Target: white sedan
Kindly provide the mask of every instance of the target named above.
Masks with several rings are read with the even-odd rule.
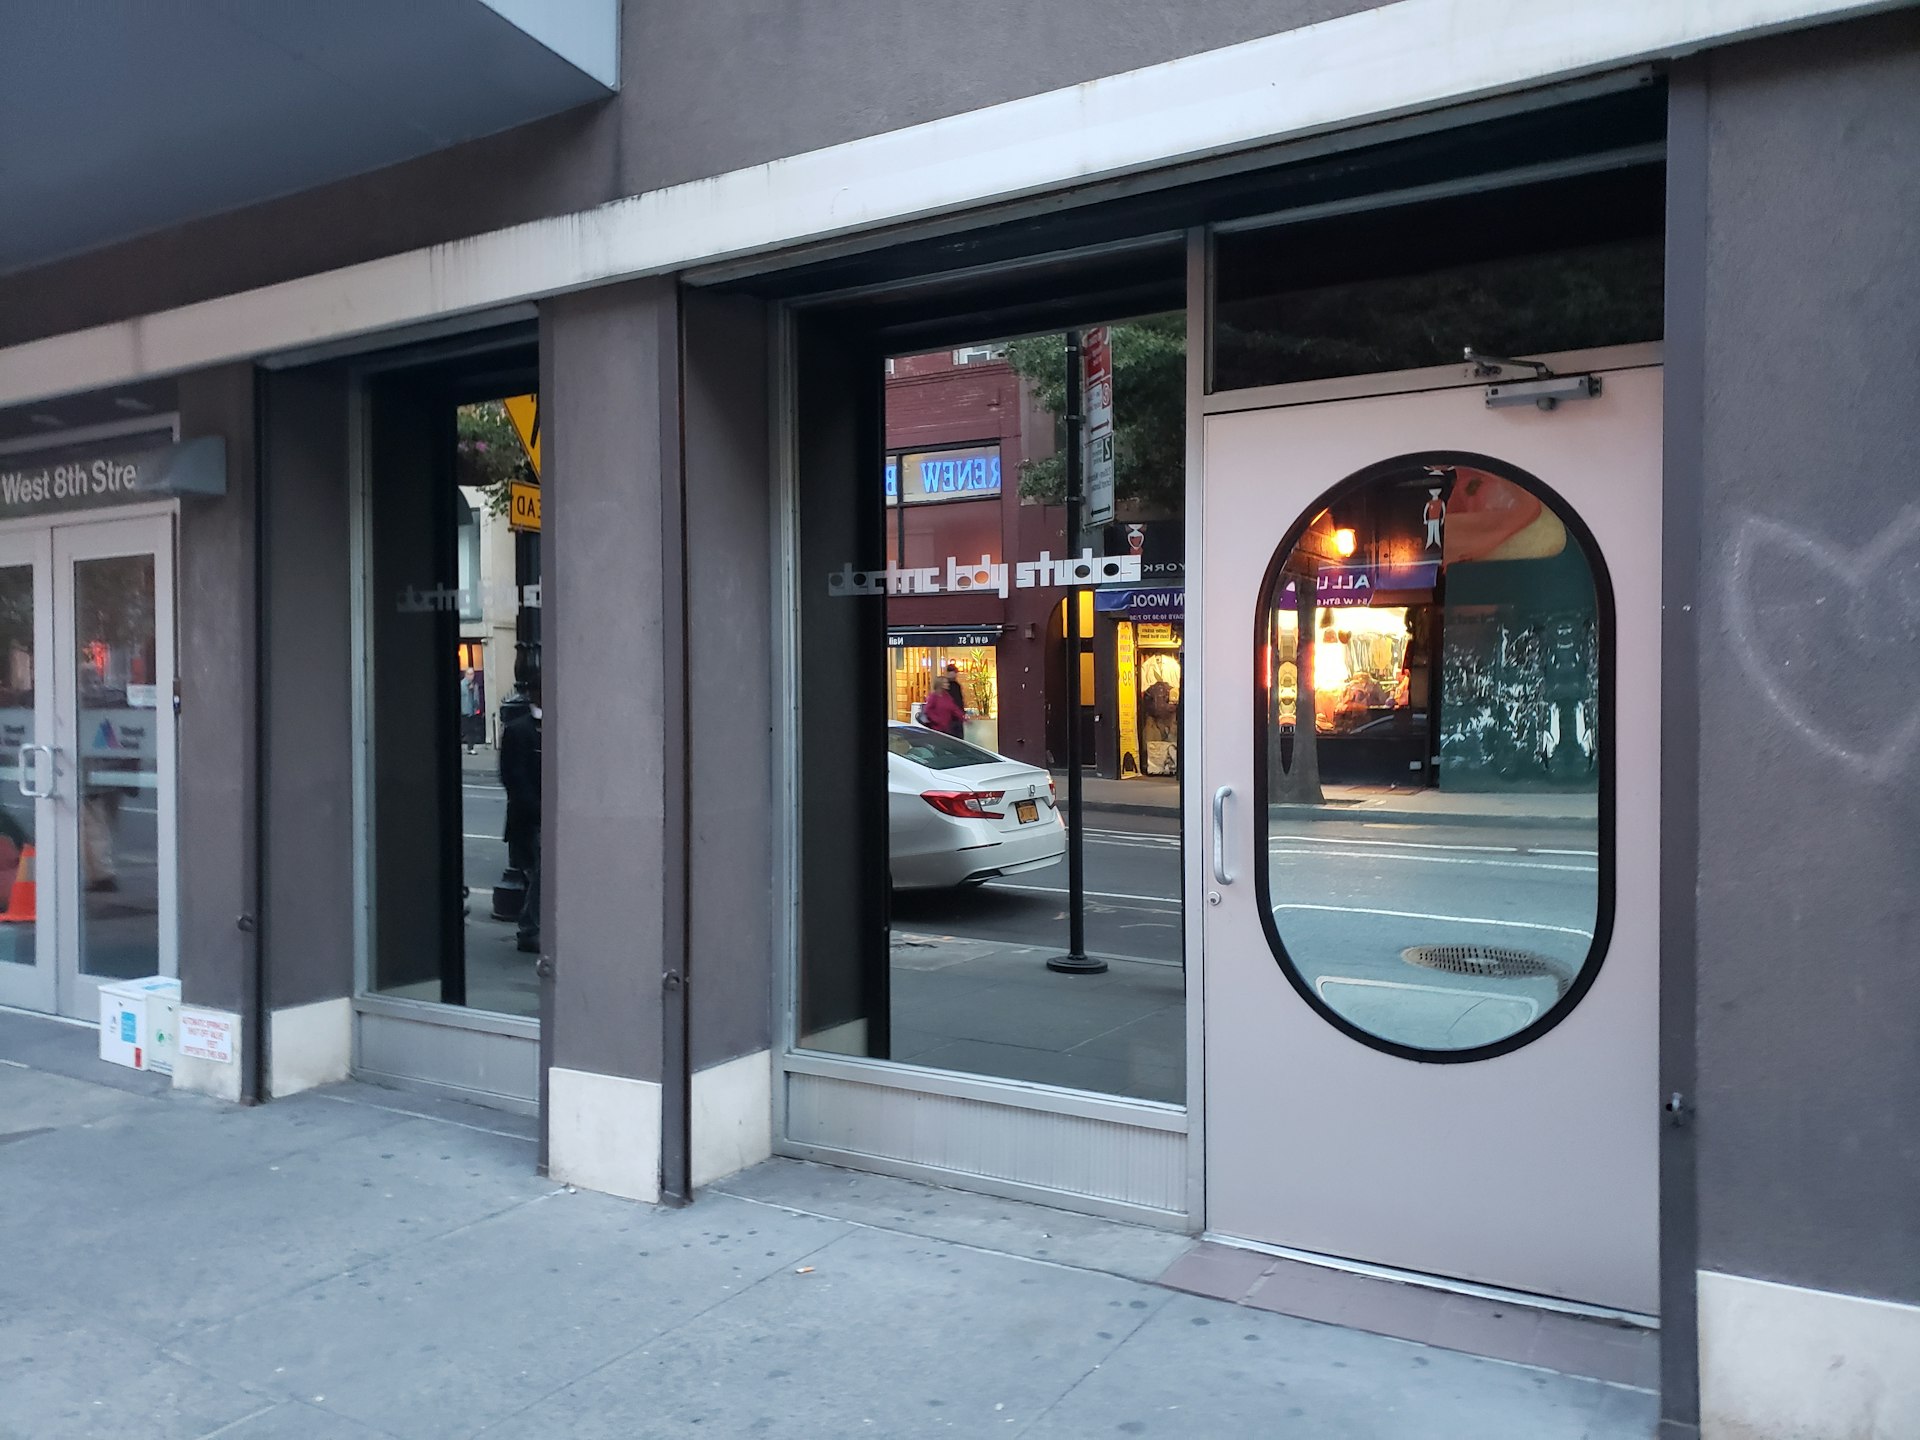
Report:
[[[891,879],[897,889],[953,887],[1043,868],[1057,863],[1065,853],[1066,837],[1050,775],[1045,771],[927,728],[895,723],[888,727],[888,763]]]

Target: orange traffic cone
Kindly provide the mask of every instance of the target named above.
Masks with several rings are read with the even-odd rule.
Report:
[[[30,924],[36,922],[36,885],[34,877],[35,848],[30,844],[22,848],[6,911],[0,918],[0,924]]]

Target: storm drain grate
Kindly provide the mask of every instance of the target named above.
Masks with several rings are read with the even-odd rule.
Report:
[[[1560,965],[1538,953],[1516,948],[1479,944],[1414,946],[1402,950],[1402,958],[1409,964],[1449,973],[1489,978],[1550,978],[1563,996],[1570,981]]]

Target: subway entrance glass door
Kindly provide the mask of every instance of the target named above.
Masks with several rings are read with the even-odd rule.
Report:
[[[0,535],[0,892],[0,1002],[91,1020],[102,982],[176,972],[172,563],[171,518],[159,516],[42,528]]]
[[[1657,1312],[1657,1017],[1660,370],[1647,364],[1603,373],[1598,395],[1552,408],[1488,406],[1485,380],[1437,371],[1417,390],[1214,414],[1205,421],[1205,778],[1211,808],[1205,915],[1208,1229],[1227,1238],[1646,1314]]]

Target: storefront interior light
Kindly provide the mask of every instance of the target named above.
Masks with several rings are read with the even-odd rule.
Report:
[[[1315,689],[1322,691],[1339,689],[1344,686],[1350,675],[1346,645],[1339,640],[1323,639],[1315,643],[1313,682]]]
[[[1342,527],[1335,530],[1334,535],[1334,542],[1337,553],[1343,557],[1350,557],[1355,553],[1357,542],[1355,529]]]
[[[1338,615],[1337,628],[1349,634],[1378,634],[1397,638],[1407,636],[1407,608],[1395,606],[1355,606],[1341,608],[1333,613]]]

